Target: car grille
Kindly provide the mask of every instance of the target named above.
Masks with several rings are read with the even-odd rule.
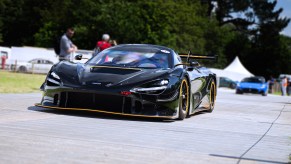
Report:
[[[243,89],[243,92],[246,93],[258,93],[259,92],[258,89],[248,88]]]
[[[72,92],[63,92],[61,93],[60,102],[60,107],[73,108],[80,108],[96,110],[100,110],[112,112],[122,112],[126,113],[130,112],[131,103],[131,99],[129,97],[125,97],[116,95],[104,95],[93,93]],[[123,111],[124,109],[129,110],[127,111]]]

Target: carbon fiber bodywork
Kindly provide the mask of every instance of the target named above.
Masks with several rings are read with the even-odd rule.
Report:
[[[123,50],[140,51],[162,52],[168,56],[167,67],[156,68],[140,67],[128,67],[124,65],[120,66],[91,64],[94,59],[91,59],[85,64],[63,61],[53,66],[47,76],[46,80],[42,86],[43,93],[43,97],[40,104],[36,104],[37,106],[60,109],[81,110],[87,110],[115,114],[139,116],[168,118],[172,119],[179,118],[181,108],[184,104],[187,115],[190,115],[198,111],[205,110],[213,110],[216,93],[216,76],[204,67],[196,66],[197,67],[183,65],[180,57],[172,50],[166,47],[151,45],[145,45],[136,44],[132,45],[119,45],[106,50],[103,53]],[[181,88],[183,79],[184,90],[189,92],[182,92]]]

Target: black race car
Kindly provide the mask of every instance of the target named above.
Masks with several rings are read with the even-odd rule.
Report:
[[[112,47],[101,52],[97,55],[89,60],[84,64],[65,61],[60,62],[52,67],[48,74],[44,83],[41,88],[44,93],[40,104],[36,104],[36,106],[48,108],[60,109],[93,111],[114,114],[175,119],[182,119],[196,112],[204,110],[212,112],[215,103],[216,95],[216,75],[211,72],[206,68],[201,66],[195,59],[208,59],[214,57],[204,56],[196,56],[189,54],[183,55],[179,55],[171,49],[166,47],[154,45],[142,44],[126,44]],[[77,55],[75,59],[82,59],[82,55]]]

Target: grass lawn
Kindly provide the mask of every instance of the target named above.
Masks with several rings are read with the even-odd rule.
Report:
[[[39,88],[44,81],[46,77],[46,75],[32,74],[14,73],[15,72],[2,71],[1,69],[0,74],[0,93],[25,93],[38,92],[40,91]]]

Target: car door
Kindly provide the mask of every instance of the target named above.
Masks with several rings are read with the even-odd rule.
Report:
[[[40,73],[41,71],[41,64],[42,60],[40,59],[35,59],[33,62],[33,73]]]
[[[188,68],[188,73],[190,77],[191,81],[191,88],[193,108],[192,110],[193,110],[198,106],[199,106],[202,99],[206,93],[206,88],[208,75],[206,74],[197,67],[194,66],[192,70],[192,68],[189,70]]]
[[[205,74],[199,69],[198,68],[199,64],[197,61],[196,65],[193,61],[192,66],[189,67],[189,66],[184,65],[184,67],[187,71],[188,76],[189,74],[190,86],[190,95],[191,93],[190,99],[191,97],[190,104],[190,113],[194,113],[193,112],[197,106],[199,106],[200,103],[204,93],[203,89],[207,82],[207,74]],[[187,61],[183,61],[178,55],[174,55],[174,65],[176,65],[180,63],[184,63]]]
[[[44,62],[42,66],[42,73],[48,73],[52,66],[53,66],[53,62],[52,62],[48,60],[44,60]]]

